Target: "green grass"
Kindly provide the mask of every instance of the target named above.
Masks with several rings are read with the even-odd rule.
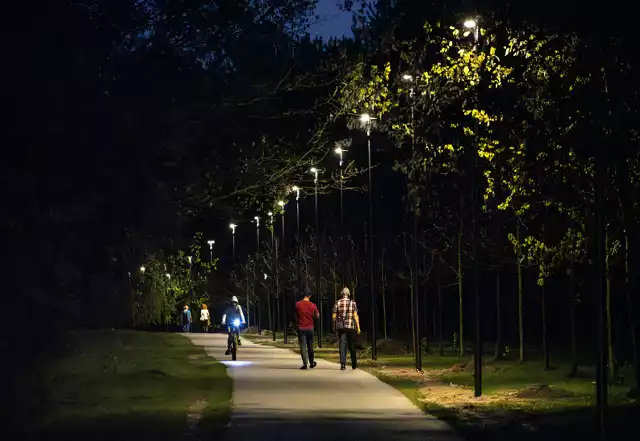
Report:
[[[39,397],[43,402],[45,410],[41,419],[32,425],[32,433],[36,439],[88,439],[92,441],[113,440],[157,441],[178,439],[190,432],[187,417],[189,413],[201,415],[196,430],[214,441],[220,435],[229,418],[232,387],[224,366],[207,356],[202,349],[193,345],[184,337],[172,334],[125,331],[86,331],[72,334],[68,354],[43,369],[43,396]]]
[[[448,423],[464,438],[471,441],[490,440],[495,441],[558,440],[577,439],[582,441],[595,439],[595,373],[593,367],[581,367],[577,378],[569,378],[570,364],[559,358],[552,369],[544,370],[541,361],[534,358],[522,364],[515,360],[508,360],[486,363],[483,369],[483,399],[479,401],[472,398],[473,374],[470,369],[461,369],[461,365],[472,361],[467,357],[460,358],[450,352],[441,357],[437,355],[423,355],[424,375],[416,374],[413,354],[397,354],[404,344],[391,342],[378,353],[378,360],[372,362],[368,350],[360,351],[358,358],[359,366],[399,390],[419,407]],[[625,439],[629,433],[635,433],[640,410],[637,403],[627,397],[627,392],[634,386],[629,368],[621,372],[622,377],[629,380],[623,385],[610,385],[609,399],[611,406],[609,414],[610,439]],[[336,345],[326,345],[321,349],[315,349],[317,357],[335,361],[339,360]],[[534,393],[525,399],[512,399],[511,394],[529,390]],[[275,345],[296,350],[297,344],[293,342],[285,346],[280,339]],[[546,385],[548,394],[535,392],[539,385]],[[265,343],[264,338],[248,336],[258,342]],[[266,344],[274,345],[270,340]]]

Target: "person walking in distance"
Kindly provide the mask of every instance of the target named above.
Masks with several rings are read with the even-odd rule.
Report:
[[[356,336],[361,333],[359,319],[356,302],[350,299],[350,293],[349,289],[345,287],[341,291],[342,297],[335,304],[332,311],[332,317],[333,329],[338,332],[341,370],[346,370],[346,353],[348,345],[350,354],[352,369],[356,369],[357,365],[355,342]]]
[[[187,333],[191,333],[192,315],[188,305],[184,305],[183,309],[182,318],[182,324],[183,332]]]
[[[306,371],[308,367],[314,369],[317,364],[314,360],[314,318],[319,318],[319,312],[316,304],[310,301],[311,294],[310,290],[306,287],[302,300],[298,301],[295,306],[295,311],[300,349],[303,365],[300,369]]]
[[[200,318],[201,326],[204,333],[207,333],[209,329],[210,323],[210,313],[209,313],[207,305],[203,303],[202,306]]]

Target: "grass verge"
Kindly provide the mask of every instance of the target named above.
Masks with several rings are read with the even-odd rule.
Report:
[[[232,385],[224,366],[207,356],[202,349],[191,344],[187,338],[176,334],[133,332],[135,331],[85,331],[72,334],[66,355],[51,363],[41,370],[41,396],[24,398],[41,400],[43,410],[39,419],[30,423],[30,438],[35,439],[90,439],[94,441],[118,440],[155,441],[172,440],[201,435],[213,440],[219,438],[229,418],[232,392]]]
[[[569,377],[570,365],[560,361],[550,370],[544,370],[541,362],[533,359],[523,364],[513,360],[489,362],[483,366],[483,396],[475,399],[472,388],[474,380],[470,358],[460,358],[453,354],[423,356],[423,373],[416,372],[413,355],[404,353],[404,343],[386,341],[379,344],[378,360],[372,361],[367,350],[360,351],[358,363],[360,367],[396,388],[422,409],[448,423],[464,438],[471,441],[539,440],[543,436],[546,441],[576,439],[583,441],[596,439],[595,422],[595,389],[593,368],[582,368],[576,377]],[[635,433],[637,417],[640,413],[639,403],[625,396],[632,385],[626,384],[610,386],[609,439],[624,439],[626,433]],[[336,345],[325,343],[323,349],[315,349],[316,357],[338,362],[338,355]],[[281,339],[274,343],[269,338],[249,334],[248,338],[258,343],[290,348],[297,351],[297,343],[294,338],[285,346]],[[631,372],[623,372],[623,378],[632,378]]]

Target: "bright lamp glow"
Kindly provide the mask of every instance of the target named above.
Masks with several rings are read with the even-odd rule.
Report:
[[[171,277],[172,276],[168,273],[166,273],[166,276],[169,280]]]
[[[229,225],[230,229],[235,230],[235,229],[237,226],[236,224],[232,223]]]
[[[268,212],[268,214],[271,218],[273,216],[273,212],[269,211],[271,212]]]
[[[285,204],[285,202],[281,200],[276,203],[281,207],[283,207]]]
[[[336,147],[334,150],[335,153],[339,155],[343,153],[343,149],[339,147]]]
[[[468,29],[474,29],[476,26],[477,25],[475,20],[471,19],[467,19],[463,24],[464,27]]]
[[[268,276],[265,272],[264,275],[264,279],[267,280]]]
[[[146,269],[144,265],[140,267],[140,270],[142,274],[144,274]]]
[[[404,74],[403,76],[403,80],[407,81],[411,81],[413,80],[413,76],[408,74]]]
[[[310,170],[311,173],[317,173],[318,171],[318,169],[314,167],[313,166]]]
[[[293,192],[295,192],[299,191],[299,187],[297,186],[293,186],[292,189]]]
[[[215,240],[208,240],[207,243],[209,244],[210,248],[215,244]]]
[[[363,123],[369,123],[371,120],[371,118],[369,114],[367,113],[365,113],[360,116],[360,121]]]
[[[240,321],[239,319],[235,319],[233,322],[233,324],[235,327],[239,327],[240,325]]]
[[[190,264],[192,263],[192,256],[187,256],[187,259]]]

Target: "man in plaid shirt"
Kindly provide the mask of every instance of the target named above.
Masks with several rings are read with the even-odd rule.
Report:
[[[333,327],[335,331],[337,331],[339,339],[339,349],[341,366],[341,370],[346,370],[346,352],[348,344],[351,359],[352,369],[356,369],[357,365],[355,344],[356,336],[361,332],[356,302],[350,299],[350,293],[349,289],[345,287],[342,291],[342,298],[335,303],[332,313]]]

